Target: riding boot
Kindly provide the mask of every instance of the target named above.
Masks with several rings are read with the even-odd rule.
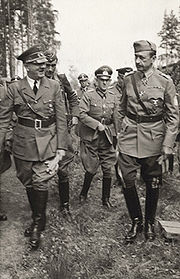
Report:
[[[111,178],[109,178],[103,177],[102,188],[102,205],[107,208],[111,208],[112,206],[112,205],[109,200],[110,196],[111,180]]]
[[[174,154],[170,154],[169,157],[169,170],[170,174],[172,174],[174,169]]]
[[[38,248],[40,241],[40,239],[41,231],[45,229],[46,219],[46,208],[48,196],[48,191],[34,191],[35,199],[35,213],[34,222],[34,226],[30,239],[30,243],[33,249],[34,247],[34,249]]]
[[[34,190],[31,186],[31,188],[27,188],[26,191],[29,203],[32,213],[32,219],[33,221],[29,227],[25,229],[24,236],[26,237],[30,237],[32,233],[34,225],[35,208],[35,203]]]
[[[88,172],[85,173],[84,181],[82,189],[80,193],[79,200],[80,204],[82,204],[86,201],[88,192],[89,189],[94,175]]]
[[[70,221],[71,214],[69,210],[69,181],[61,182],[60,180],[60,176],[59,179],[59,189],[60,205],[60,209],[64,217],[68,219]]]
[[[159,195],[159,186],[162,182],[162,178],[153,178],[153,180],[151,181],[146,181],[146,193],[145,212],[145,238],[150,240],[154,240],[155,236],[154,225],[157,206]]]
[[[125,238],[126,238],[126,242],[133,242],[133,241],[140,232],[142,232],[143,228],[142,220],[143,220],[141,208],[137,192],[134,182],[133,180],[129,186],[131,187],[124,188],[123,191],[126,203],[132,223],[131,229],[130,229]]]

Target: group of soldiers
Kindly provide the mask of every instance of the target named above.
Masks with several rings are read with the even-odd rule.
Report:
[[[156,211],[159,195],[159,189],[162,184],[162,173],[173,151],[174,144],[178,134],[179,118],[179,110],[176,90],[172,80],[153,66],[156,58],[156,44],[145,40],[140,40],[133,43],[137,71],[133,71],[130,67],[117,69],[118,75],[118,82],[111,85],[112,68],[106,65],[102,66],[95,71],[95,82],[91,85],[86,74],[79,75],[80,88],[76,93],[72,88],[65,74],[57,74],[56,68],[58,60],[55,53],[48,50],[43,52],[41,46],[35,45],[24,52],[16,58],[22,61],[27,73],[27,76],[9,85],[7,90],[1,85],[0,90],[1,95],[0,104],[0,150],[2,151],[14,112],[17,118],[13,129],[12,152],[18,178],[25,187],[32,214],[32,223],[24,232],[25,237],[30,237],[30,246],[35,249],[39,246],[41,233],[46,227],[46,208],[48,197],[48,185],[57,173],[59,179],[58,183],[61,213],[67,218],[71,216],[69,205],[69,183],[68,164],[73,161],[74,151],[72,145],[71,130],[74,126],[77,134],[80,139],[80,157],[85,170],[84,179],[79,196],[79,202],[82,206],[87,201],[89,189],[94,176],[100,165],[102,170],[102,206],[107,209],[111,208],[110,196],[113,171],[115,167],[117,178],[122,187],[129,215],[132,221],[132,225],[125,238],[127,243],[132,243],[143,230],[147,240],[154,240],[156,234],[154,230]],[[139,168],[146,187],[145,222],[144,221],[136,186],[136,176]]]

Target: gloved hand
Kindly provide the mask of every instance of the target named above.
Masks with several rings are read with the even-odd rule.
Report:
[[[45,163],[47,166],[47,170],[46,170],[49,174],[53,174],[53,173],[55,174],[57,172],[59,165],[58,166],[59,160],[60,162],[65,155],[65,150],[58,149],[56,152],[56,156],[52,159],[48,160],[45,161]]]

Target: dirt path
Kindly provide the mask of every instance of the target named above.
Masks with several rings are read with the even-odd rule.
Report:
[[[73,223],[68,223],[59,215],[57,189],[52,187],[49,197],[48,204],[48,226],[44,235],[42,247],[33,253],[29,251],[28,238],[23,237],[24,230],[29,223],[31,218],[25,190],[16,177],[15,171],[13,167],[1,176],[2,184],[1,182],[2,207],[7,214],[8,218],[7,222],[0,222],[0,279],[45,279],[49,278],[68,279],[99,279],[103,278],[107,279],[111,278],[116,279],[150,279],[155,278],[160,279],[179,278],[180,274],[178,259],[178,246],[171,244],[167,247],[159,235],[153,244],[147,244],[141,239],[137,241],[136,245],[125,247],[123,242],[124,234],[127,229],[129,220],[127,211],[121,190],[117,187],[112,190],[112,195],[111,200],[115,206],[112,212],[105,212],[101,207],[101,175],[97,176],[90,191],[89,203],[83,208],[78,206],[78,196],[83,178],[83,169],[81,165],[78,161],[72,170],[71,177],[71,207],[73,215]],[[179,184],[175,178],[171,179],[167,178],[166,186],[162,190],[158,210],[158,216],[164,219],[179,219]],[[58,266],[63,266],[64,262],[70,267],[70,273],[73,273],[74,277],[55,277],[58,272]],[[144,185],[138,188],[142,197],[140,202],[144,203]],[[49,277],[47,265],[52,262],[50,271],[55,273],[54,277]],[[62,262],[61,254],[64,253],[66,261]],[[77,265],[77,262],[81,262],[81,266]],[[142,269],[137,269],[140,264]]]
[[[1,279],[6,279],[15,278],[15,272],[17,268],[17,264],[20,262],[23,252],[25,246],[26,240],[23,235],[24,223],[25,220],[28,215],[28,209],[27,202],[25,194],[23,187],[16,178],[14,168],[10,167],[12,168],[2,175],[1,180],[1,194],[2,206],[3,210],[7,213],[8,219],[6,222],[0,222],[1,244],[1,252],[0,269]]]

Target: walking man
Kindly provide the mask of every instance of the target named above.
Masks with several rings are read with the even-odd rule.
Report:
[[[63,158],[59,163],[58,174],[59,181],[58,184],[60,200],[60,207],[62,212],[65,217],[70,220],[70,216],[69,205],[69,176],[68,169],[69,163],[71,163],[74,157],[74,150],[72,145],[71,128],[78,124],[79,110],[77,94],[75,92],[72,88],[65,74],[58,74],[56,71],[56,67],[58,60],[57,56],[56,56],[55,52],[47,50],[45,53],[46,59],[47,59],[45,75],[49,78],[58,81],[62,90],[62,92],[65,104],[68,128],[68,132],[66,140],[67,141],[68,149],[65,156]]]
[[[33,221],[30,227],[26,229],[24,235],[30,237],[30,243],[33,249],[39,247],[41,232],[45,229],[46,221],[46,207],[48,196],[48,184],[54,176],[56,172],[58,162],[64,157],[66,148],[67,128],[64,103],[62,99],[62,93],[58,82],[45,78],[46,58],[43,53],[40,45],[34,45],[20,55],[17,59],[22,61],[26,69],[27,73],[26,77],[9,85],[5,102],[3,104],[3,109],[0,113],[0,140],[4,139],[9,124],[12,118],[12,113],[15,112],[17,116],[17,120],[16,125],[13,131],[13,136],[12,155],[13,153],[18,178],[26,188],[27,195],[32,212],[32,217]],[[3,146],[1,141],[0,148]]]
[[[175,88],[171,79],[156,69],[153,65],[156,58],[156,46],[154,43],[144,40],[134,42],[135,60],[137,71],[128,75],[124,79],[124,84],[123,93],[120,104],[120,112],[122,119],[121,124],[121,128],[118,141],[120,153],[119,158],[119,162],[125,184],[124,191],[124,195],[131,220],[132,220],[132,226],[126,237],[126,242],[132,242],[143,228],[143,218],[140,203],[135,184],[137,169],[141,167],[141,175],[145,183],[146,187],[145,218],[145,238],[152,240],[155,238],[154,224],[159,194],[159,188],[162,184],[162,168],[160,164],[165,162],[170,154],[172,154],[174,142],[176,137],[179,119],[178,110],[178,106]]]
[[[118,121],[117,100],[115,94],[108,89],[112,73],[112,69],[108,66],[102,66],[95,71],[95,75],[97,84],[95,88],[90,89],[85,92],[80,102],[80,119],[81,123],[80,128],[80,137],[81,141],[80,146],[80,154],[85,171],[84,183],[79,197],[80,203],[84,203],[87,198],[88,191],[90,187],[93,177],[96,173],[100,164],[103,172],[102,195],[102,205],[108,208],[111,207],[110,199],[110,192],[112,172],[112,168],[114,165],[116,159],[115,152],[113,145],[113,138],[112,129],[115,129],[116,133],[118,132]]]

